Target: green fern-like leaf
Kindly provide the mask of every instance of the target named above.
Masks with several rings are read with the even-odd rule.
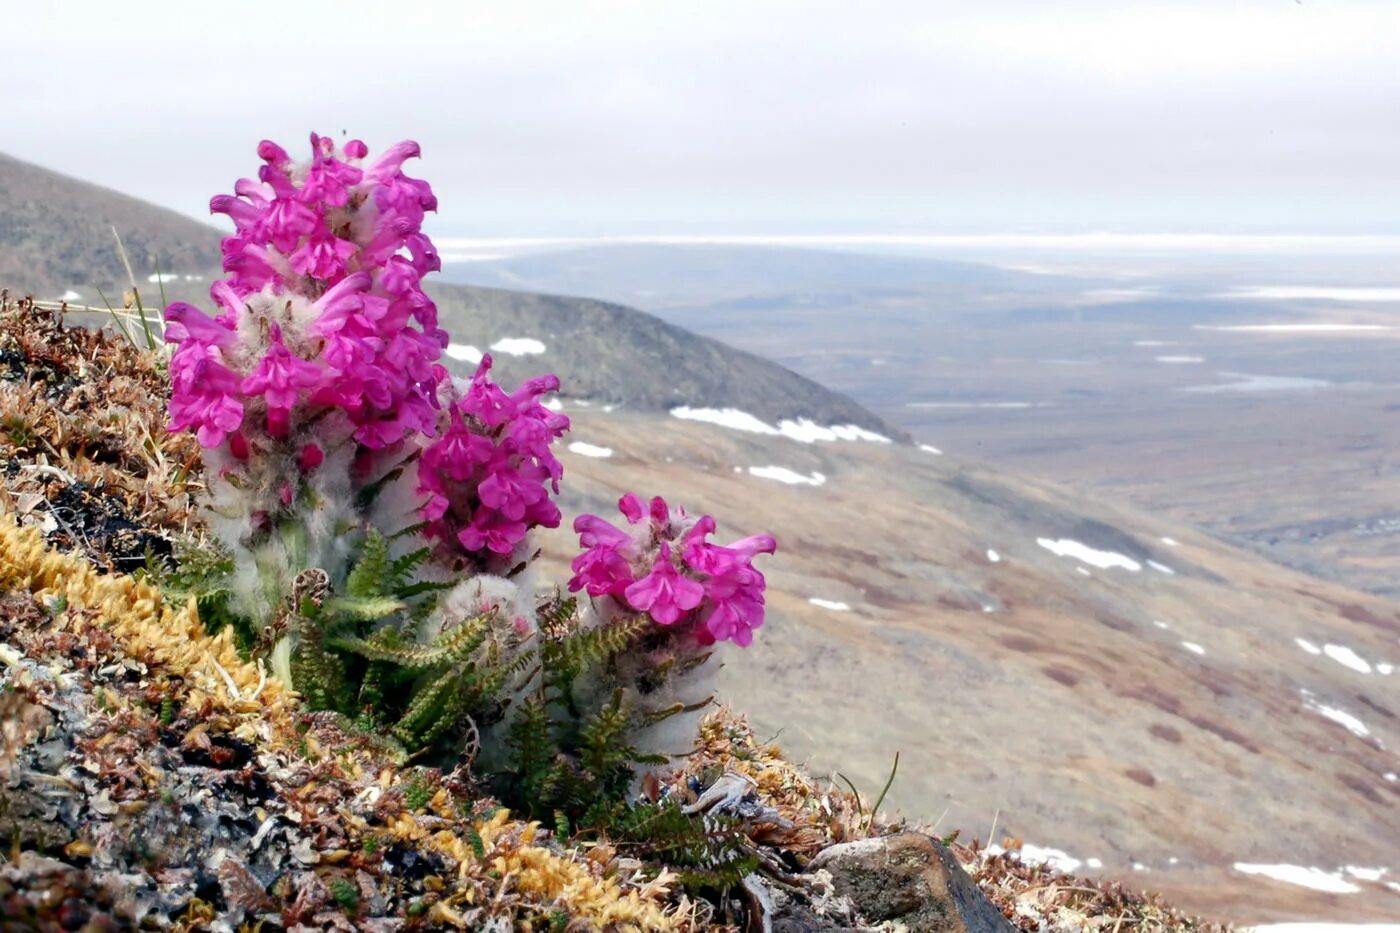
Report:
[[[405,608],[406,604],[401,600],[391,596],[376,596],[336,596],[326,601],[325,611],[337,615],[364,622],[371,622],[386,618]]]
[[[334,647],[357,654],[371,661],[388,662],[413,672],[464,661],[483,644],[490,631],[493,612],[463,622],[428,645],[405,643],[391,630],[382,630],[391,634],[384,636],[376,635],[366,639],[347,637],[335,639],[332,643]]]
[[[387,539],[371,526],[366,531],[364,541],[359,555],[347,578],[345,590],[348,596],[358,599],[368,599],[385,596],[388,592],[391,565]]]
[[[446,706],[451,702],[453,693],[457,690],[460,677],[457,671],[449,669],[423,686],[415,693],[411,702],[399,721],[391,730],[394,737],[411,749],[424,747],[424,738],[443,717]]]

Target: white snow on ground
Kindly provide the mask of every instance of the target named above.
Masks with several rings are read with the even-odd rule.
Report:
[[[1149,560],[1147,563],[1149,567],[1161,573],[1168,575],[1175,575],[1176,571],[1169,567],[1153,560]]]
[[[993,563],[999,563],[1002,559],[1000,554],[995,549],[987,549],[986,555],[988,560]]]
[[[545,343],[533,338],[502,338],[491,345],[490,349],[495,352],[503,353],[514,356],[543,354],[546,350]]]
[[[563,403],[559,400],[555,398],[550,398],[543,403],[546,408],[552,411],[562,411],[564,407]]]
[[[807,418],[779,421],[778,432],[794,440],[805,443],[864,440],[879,443],[892,443],[890,438],[854,425],[839,425],[823,427]]]
[[[1295,642],[1302,650],[1311,655],[1317,656],[1322,654],[1322,650],[1314,644],[1303,638],[1295,638]]]
[[[1204,358],[1199,356],[1181,355],[1155,356],[1156,362],[1167,364],[1196,364],[1204,362]]]
[[[1117,567],[1136,572],[1142,570],[1142,564],[1120,553],[1094,549],[1072,539],[1057,539],[1039,538],[1036,543],[1060,557],[1069,557],[1098,568],[1105,569]]]
[[[481,362],[483,355],[481,351],[472,345],[449,343],[444,352],[450,358],[476,364]]]
[[[153,284],[157,284],[169,282],[179,281],[181,275],[170,273],[155,273],[148,276],[147,281]]]
[[[1160,629],[1167,630],[1170,628],[1168,623],[1158,620],[1154,620],[1153,625]]]
[[[1360,880],[1374,882],[1379,881],[1388,873],[1388,869],[1384,868],[1371,868],[1359,866],[1351,866],[1349,865],[1342,868],[1345,873]]]
[[[1181,645],[1187,650],[1198,655],[1205,655],[1205,649],[1199,644],[1188,641],[1182,641]]]
[[[81,299],[81,294],[73,290],[69,289],[64,292],[59,298],[58,300],[64,302],[72,302]]]
[[[1103,862],[1097,858],[1088,858],[1085,863],[1087,868],[1094,869],[1101,869],[1103,866]]]
[[[1376,665],[1376,669],[1378,673],[1388,676],[1395,670],[1394,665],[1385,662],[1381,662]]]
[[[670,414],[676,418],[714,424],[735,430],[767,435],[776,435],[780,433],[776,428],[745,412],[732,408],[718,409],[681,406],[671,410]]]
[[[1161,543],[1170,547],[1180,547],[1179,542],[1169,537],[1161,537],[1160,539]]]
[[[1092,575],[1089,570],[1081,566],[1076,568],[1077,572],[1081,575],[1085,577],[1091,577]]]
[[[1400,776],[1395,772],[1386,772],[1382,777],[1389,782],[1394,783],[1400,780]]]
[[[809,599],[809,603],[828,610],[842,612],[850,610],[850,606],[844,602],[829,600],[817,597],[813,597]]]
[[[801,474],[787,468],[778,466],[751,467],[747,468],[750,475],[761,478],[774,480],[791,485],[799,485],[822,486],[826,481],[826,477],[818,472],[813,472],[810,476]]]
[[[1173,341],[1149,340],[1139,340],[1132,342],[1135,347],[1158,347],[1175,346],[1177,342]]]
[[[1143,872],[1147,872],[1151,870],[1144,864],[1139,862],[1135,862],[1131,864],[1132,871]]]
[[[1264,864],[1234,863],[1234,869],[1245,874],[1260,875],[1282,882],[1305,887],[1324,892],[1346,894],[1355,893],[1361,890],[1357,885],[1344,879],[1339,873],[1329,873],[1320,869],[1286,864]]]
[[[1370,736],[1370,732],[1363,722],[1353,715],[1341,709],[1324,705],[1316,701],[1308,692],[1304,690],[1304,707],[1344,727],[1354,735],[1360,738],[1366,738]]]
[[[1351,648],[1332,644],[1328,644],[1323,647],[1323,652],[1331,659],[1351,669],[1364,674],[1372,673],[1372,668],[1370,664],[1356,654]]]
[[[595,458],[607,458],[612,456],[613,452],[612,448],[595,445],[579,441],[575,441],[568,444],[568,449],[572,452],[585,456]]]
[[[1362,302],[1400,302],[1400,287],[1386,287],[1324,286],[1312,285],[1275,285],[1271,286],[1240,286],[1211,296],[1219,298],[1282,299],[1317,299]]]
[[[939,449],[931,445],[925,444],[919,444],[919,450],[936,455],[942,455],[943,452]]]
[[[780,435],[802,443],[849,441],[866,441],[878,443],[892,443],[891,439],[855,425],[837,425],[826,427],[817,424],[809,419],[783,420],[775,427],[748,413],[734,408],[693,408],[686,405],[671,409],[670,414],[680,419],[709,423],[736,430],[765,435]]]
[[[1020,852],[1022,862],[1028,864],[1044,864],[1061,871],[1068,873],[1074,873],[1083,863],[1080,859],[1075,858],[1062,850],[1023,843]]]
[[[1061,850],[1024,843],[1019,848],[1019,858],[1022,863],[1028,865],[1046,865],[1054,869],[1069,873],[1076,871],[1084,862]],[[990,857],[1004,854],[1008,850],[997,844],[992,844],[982,850],[984,855]]]
[[[1355,324],[1320,324],[1271,324],[1214,326],[1206,325],[1195,325],[1193,329],[1223,332],[1260,333],[1288,333],[1299,334],[1322,333],[1371,332],[1392,330],[1391,326],[1383,325]]]

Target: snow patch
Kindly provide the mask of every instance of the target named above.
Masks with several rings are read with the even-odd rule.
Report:
[[[1153,624],[1156,627],[1163,630],[1168,630],[1170,627],[1168,623],[1158,620],[1154,620]]]
[[[1175,575],[1176,571],[1171,568],[1156,561],[1151,560],[1147,561],[1147,565],[1158,572],[1168,575]]]
[[[543,354],[546,350],[545,343],[533,338],[502,338],[491,345],[490,349],[494,352],[504,353],[513,356],[532,355]]]
[[[989,562],[996,563],[1001,562],[1002,558],[1000,554],[995,549],[987,549],[986,555]]]
[[[778,432],[785,436],[803,443],[846,441],[868,441],[878,443],[892,443],[890,438],[852,424],[823,427],[808,419],[803,418],[795,420],[781,420],[778,425]]]
[[[72,302],[81,299],[81,294],[71,289],[64,292],[59,298],[58,300],[62,302]]]
[[[1334,661],[1360,673],[1369,674],[1373,671],[1371,665],[1359,656],[1350,647],[1328,644],[1323,647],[1323,652]]]
[[[717,409],[709,408],[692,408],[685,405],[670,410],[670,414],[675,418],[713,424],[735,430],[766,435],[776,435],[780,433],[776,428],[745,412],[732,408]]]
[[[851,610],[849,604],[844,602],[829,600],[817,597],[813,597],[808,599],[810,604],[832,611],[843,612]]]
[[[826,481],[826,477],[819,472],[813,472],[810,476],[801,474],[787,468],[778,466],[751,467],[747,468],[750,475],[761,478],[774,480],[791,485],[799,485],[822,486]]]
[[[482,351],[471,345],[449,343],[444,352],[450,358],[475,364],[479,364],[483,358]]]
[[[612,456],[614,452],[612,448],[595,445],[579,441],[569,443],[568,448],[570,451],[586,457],[599,458],[608,458]]]
[[[1305,691],[1304,707],[1317,713],[1327,719],[1341,725],[1358,738],[1366,738],[1370,737],[1370,732],[1363,722],[1353,715],[1341,709],[1324,705],[1318,702]]]
[[[849,441],[865,441],[879,443],[893,443],[890,438],[852,424],[824,427],[806,418],[781,420],[776,427],[746,412],[732,408],[693,408],[689,406],[680,406],[670,410],[670,415],[681,419],[713,424],[730,429],[771,436],[783,436],[802,443]]]
[[[1161,537],[1159,540],[1165,545],[1171,547],[1178,547],[1180,546],[1179,542],[1169,537]]]
[[[172,273],[154,273],[148,276],[147,281],[153,284],[161,284],[169,282],[180,281],[180,275]]]
[[[1182,641],[1181,643],[1182,647],[1191,652],[1198,655],[1205,655],[1205,649],[1200,644],[1188,641]]]
[[[1167,355],[1154,357],[1156,362],[1166,364],[1197,364],[1205,362],[1204,357],[1188,355]]]
[[[919,450],[936,455],[942,455],[943,452],[939,449],[931,445],[925,444],[919,444]]]
[[[562,411],[564,407],[563,403],[559,400],[555,398],[550,398],[543,403],[546,408],[552,411]]]
[[[1322,649],[1305,639],[1301,638],[1295,638],[1295,642],[1302,650],[1311,655],[1318,656],[1322,654]]]
[[[1070,539],[1059,539],[1039,538],[1036,543],[1060,557],[1069,557],[1101,569],[1120,568],[1135,572],[1141,571],[1142,567],[1140,563],[1120,553],[1095,549]]]
[[[1345,894],[1355,893],[1361,890],[1357,885],[1344,879],[1339,873],[1329,873],[1317,868],[1307,867],[1285,864],[1263,864],[1235,863],[1233,867],[1236,871],[1251,875],[1261,875],[1277,881],[1300,886],[1323,892]]]

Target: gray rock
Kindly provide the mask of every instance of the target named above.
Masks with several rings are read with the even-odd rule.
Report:
[[[911,931],[937,931],[941,933],[1012,933],[1013,927],[979,889],[944,846],[929,836],[913,832],[831,846],[819,854],[808,867],[830,873],[836,895],[850,900],[861,919],[868,925],[893,924]]]

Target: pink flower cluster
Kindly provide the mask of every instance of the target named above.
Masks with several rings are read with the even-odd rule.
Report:
[[[695,634],[703,644],[727,639],[743,647],[752,643],[752,631],[763,624],[765,578],[751,563],[758,554],[773,554],[777,542],[768,535],[751,536],[724,547],[705,540],[717,529],[712,516],[693,517],[656,496],[645,509],[640,497],[630,493],[619,499],[619,508],[630,526],[622,530],[597,515],[580,515],[573,524],[584,550],[572,563],[571,591],[586,590],[591,596],[611,596],[664,626],[695,622]]]
[[[218,447],[228,439],[235,457],[265,439],[285,440],[296,424],[337,410],[345,414],[358,444],[381,450],[415,432],[433,434],[438,414],[436,362],[448,337],[438,326],[436,307],[420,287],[422,276],[441,267],[439,257],[420,227],[426,212],[437,207],[428,184],[402,174],[403,162],[420,154],[417,143],[403,141],[369,163],[365,144],[353,139],[339,150],[331,139],[311,134],[311,161],[297,165],[278,145],[264,140],[258,180],[240,179],[233,194],[213,197],[210,210],[231,218],[236,232],[223,240],[223,267],[229,276],[211,286],[211,297],[223,312],[212,319],[188,304],[174,303],[166,310],[166,340],[178,344],[171,360],[170,430],[193,429],[204,448]],[[318,453],[302,459],[320,462]]]
[[[549,446],[569,429],[569,419],[539,403],[542,396],[559,388],[557,375],[532,378],[510,395],[488,378],[493,359],[485,355],[471,381],[447,407],[447,424],[440,437],[424,449],[418,472],[419,491],[429,497],[421,512],[428,523],[425,534],[449,545],[454,541],[468,552],[508,555],[533,527],[558,527],[562,515],[549,494],[558,494],[562,468]]]

